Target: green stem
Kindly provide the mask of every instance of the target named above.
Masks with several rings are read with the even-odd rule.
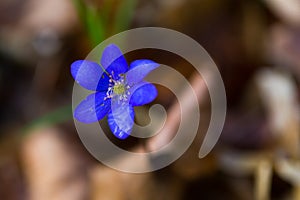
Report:
[[[105,73],[109,76],[111,75],[106,71],[106,70],[100,63],[99,65]]]
[[[34,128],[41,126],[58,124],[69,120],[72,119],[72,107],[71,105],[67,105],[57,109],[35,120],[34,120],[26,126],[24,127],[23,132],[28,133]]]

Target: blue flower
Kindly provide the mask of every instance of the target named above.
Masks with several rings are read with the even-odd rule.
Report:
[[[154,85],[143,80],[148,73],[157,68],[159,64],[153,61],[144,59],[142,60],[137,60],[128,65],[120,49],[115,45],[111,44],[106,47],[102,54],[100,65],[98,63],[86,60],[78,60],[72,63],[71,68],[71,73],[76,82],[83,87],[89,90],[96,91],[89,95],[78,105],[74,111],[74,117],[79,121],[85,123],[91,123],[99,121],[107,115],[107,121],[112,132],[118,139],[126,139],[131,133],[134,122],[134,106],[141,106],[151,102],[157,97],[157,91]]]

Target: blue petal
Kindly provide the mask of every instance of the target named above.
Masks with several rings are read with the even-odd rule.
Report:
[[[104,50],[102,54],[101,61],[102,66],[106,69],[109,74],[114,75],[115,79],[118,79],[118,75],[127,72],[128,68],[128,65],[121,51],[116,45],[112,44],[110,45],[108,45]]]
[[[109,112],[108,117],[108,123],[110,128],[112,132],[117,138],[122,139],[126,139],[130,134],[131,133],[134,122],[134,110],[132,106],[128,104],[124,105],[121,105],[117,106]]]
[[[150,64],[155,64],[155,62],[151,60],[146,59],[142,59],[140,60],[136,60],[131,63],[129,69],[132,69],[141,65]]]
[[[147,104],[151,102],[155,99],[157,95],[157,91],[156,87],[153,84],[149,83],[143,82],[134,87],[134,91],[130,92],[132,93],[132,95],[130,99],[130,104],[133,106],[141,106]]]
[[[112,100],[108,99],[104,100],[105,96],[106,98],[106,93],[104,92],[97,92],[92,94],[91,94],[77,106],[74,112],[74,117],[79,121],[85,123],[91,123],[96,122],[103,118],[110,110],[110,101]]]
[[[126,79],[129,84],[139,83],[139,82],[143,80],[145,76],[153,70],[157,68],[160,64],[154,62],[149,60],[137,60],[132,63],[131,62],[130,69],[126,74]]]
[[[71,64],[71,73],[75,81],[80,85],[85,88],[89,90],[98,91],[103,91],[107,90],[109,82],[108,83],[109,78],[108,77],[103,71],[99,65],[95,62],[84,60],[77,60]]]

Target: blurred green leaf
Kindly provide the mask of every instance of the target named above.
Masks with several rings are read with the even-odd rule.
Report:
[[[84,2],[81,0],[73,0],[73,2],[76,8],[80,18],[81,19],[83,20],[85,17],[85,15],[86,11]]]
[[[102,19],[100,15],[95,7],[91,5],[87,5],[83,0],[73,0],[76,7],[79,15],[84,25],[93,47],[97,45],[102,42],[105,38],[104,24]]]
[[[91,40],[93,46],[95,46],[102,42],[105,38],[105,34],[102,20],[101,19],[100,15],[98,15],[97,11],[94,7],[90,6],[87,6],[86,21],[87,26],[87,30]]]
[[[131,22],[134,15],[135,8],[137,4],[137,0],[103,0],[100,8],[100,12],[92,5],[88,4],[83,0],[73,0],[76,7],[79,15],[83,22],[88,35],[93,46],[93,47],[105,40],[107,36],[126,30],[130,25]],[[119,5],[115,6],[116,2]],[[117,9],[114,11],[113,9]]]
[[[113,33],[117,33],[125,30],[129,27],[134,15],[135,9],[137,4],[137,0],[123,0],[122,2],[121,0],[117,10],[115,18],[114,23]]]
[[[69,120],[73,118],[72,113],[72,107],[73,106],[69,105],[57,109],[50,113],[48,113],[45,115],[33,121],[25,127],[24,126],[24,131],[25,133],[34,128],[41,126],[49,125],[53,125],[57,124],[62,123]]]
[[[101,9],[100,12],[101,16],[103,20],[103,24],[106,28],[106,35],[108,35],[109,27],[109,26],[111,22],[111,18],[113,13],[113,8],[114,6],[113,5],[117,2],[114,0],[103,0],[102,3]]]

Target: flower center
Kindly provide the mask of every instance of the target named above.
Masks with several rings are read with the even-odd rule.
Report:
[[[126,83],[124,74],[120,74],[119,77],[121,77],[117,80],[115,80],[111,75],[109,81],[109,86],[106,95],[107,96],[103,99],[105,100],[109,98],[113,98],[116,97],[121,101],[127,101],[130,94],[130,92],[128,91],[130,88],[130,86]]]
[[[124,91],[126,90],[125,87],[126,86],[122,84],[117,82],[113,87],[113,91],[115,94],[120,95],[126,92]]]

